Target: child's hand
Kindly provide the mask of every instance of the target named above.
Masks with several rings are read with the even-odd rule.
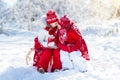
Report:
[[[90,59],[88,54],[84,55],[81,56],[86,59],[88,62]]]
[[[50,42],[49,44],[48,42],[48,47],[51,48],[55,48],[56,50],[57,47],[54,42]]]

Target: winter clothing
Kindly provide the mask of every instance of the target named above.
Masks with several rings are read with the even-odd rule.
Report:
[[[45,30],[47,30],[49,34],[49,35],[53,36],[48,38],[48,47],[44,47],[38,40],[38,37],[35,38],[34,41],[35,42],[34,47],[35,51],[34,60],[33,66],[36,66],[38,71],[40,70],[41,72],[41,68],[43,68],[45,72],[56,71],[58,69],[60,70],[62,68],[62,64],[60,58],[60,49],[61,49],[70,53],[76,51],[80,50],[82,54],[83,58],[86,58],[84,59],[89,60],[88,50],[85,42],[81,35],[81,34],[75,25],[65,16],[61,18],[59,23],[61,27],[61,29],[58,29],[58,26],[54,27],[51,27],[50,24],[56,22],[58,22],[58,20],[57,16],[55,12],[50,10],[46,15],[46,19],[45,17],[48,26],[45,27]]]
[[[54,22],[57,22],[58,20],[57,16],[55,12],[51,10],[49,10],[46,15],[46,18],[47,24],[50,24]]]
[[[58,31],[57,27],[52,28],[48,26],[46,26],[45,29],[46,30],[48,31],[49,35],[53,35],[55,37],[57,34],[57,29]]]
[[[38,37],[35,37],[34,42],[34,49],[35,51],[33,61],[33,66],[37,66],[38,64],[39,59],[43,49],[44,49],[44,46],[39,42]]]
[[[59,49],[54,49],[46,48],[42,51],[42,55],[41,53],[40,58],[38,62],[38,69],[42,67],[46,72],[49,71],[54,71],[56,69],[61,69],[62,65],[61,67],[61,62],[59,58],[60,58],[59,50],[60,51]]]
[[[57,38],[58,40],[56,42],[57,46],[61,49],[65,51],[70,52],[80,50],[82,54],[83,58],[87,59],[85,60],[90,60],[88,53],[88,51],[85,41],[82,37],[81,33],[80,32],[75,25],[71,22],[70,22],[69,18],[68,18],[65,16],[60,19],[60,24],[62,28],[58,31],[58,35]]]
[[[66,68],[71,69],[75,69],[81,72],[86,72],[87,70],[87,64],[85,60],[84,58],[83,60],[83,57],[78,56],[81,55],[80,51],[73,51],[69,54],[68,52],[61,50],[60,52],[62,64],[63,69]]]
[[[61,25],[61,29],[59,29],[56,37],[56,41],[55,41],[57,45],[60,49],[62,49],[60,53],[61,55],[62,67],[65,68],[71,69],[72,68],[76,69],[81,72],[86,72],[87,70],[87,65],[85,60],[86,59],[86,60],[90,60],[88,53],[88,50],[85,42],[84,39],[83,39],[81,34],[77,27],[74,25],[75,24],[68,19],[70,18],[68,18],[65,16],[61,18],[59,24]],[[71,54],[67,54],[68,51]],[[81,55],[82,55],[82,57],[78,56]],[[82,58],[86,58],[85,59],[84,59]]]
[[[39,71],[41,73],[45,73],[45,72],[43,68],[39,68],[38,72]]]
[[[38,38],[37,36],[34,40],[35,42],[34,46],[35,50],[34,58],[34,62],[33,66],[36,66],[38,71],[39,71],[40,68],[43,68],[46,72],[50,71],[54,71],[56,69],[61,69],[62,67],[62,65],[60,59],[60,49],[58,48],[55,49],[47,47],[43,47],[39,41],[38,42]]]
[[[35,48],[34,62],[33,66],[36,66],[38,71],[40,70],[41,71],[40,69],[43,68],[45,72],[57,71],[55,70],[59,69],[58,70],[62,68],[62,64],[60,58],[60,50],[56,45],[54,42],[55,38],[53,37],[48,38],[48,44],[47,42],[48,47],[46,47],[42,46],[40,42],[38,41],[38,37],[36,37],[34,41],[35,41],[34,49]],[[50,27],[50,25],[51,23],[58,22],[58,19],[56,13],[53,11],[51,10],[47,12],[46,16],[45,20],[46,18],[47,25],[49,25],[49,26],[48,26],[44,29],[47,30],[49,34],[49,35],[56,36],[57,32],[55,31],[57,31],[57,27],[51,28],[53,27]]]
[[[63,26],[61,27],[70,26],[70,22],[69,18],[66,17],[66,15],[61,18],[60,19],[60,24]]]

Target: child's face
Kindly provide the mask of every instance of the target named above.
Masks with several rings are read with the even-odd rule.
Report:
[[[58,22],[53,22],[55,23],[51,23],[50,26],[54,28],[54,27],[58,26]]]

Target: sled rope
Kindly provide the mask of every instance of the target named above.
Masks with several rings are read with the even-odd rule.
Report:
[[[29,50],[26,56],[26,64],[29,65],[29,61],[31,61],[31,59],[29,55],[34,51],[34,48],[31,48],[30,51]]]

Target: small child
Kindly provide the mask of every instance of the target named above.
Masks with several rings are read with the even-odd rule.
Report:
[[[79,30],[74,24],[74,23],[70,21],[70,19],[66,16],[60,18],[60,22],[59,22],[61,26],[61,29],[59,29],[58,34],[59,44],[57,44],[58,47],[64,51],[59,52],[61,53],[62,66],[65,67],[71,68],[71,66],[73,66],[77,68],[78,70],[83,72],[86,71],[87,67],[85,63],[85,60],[90,60],[88,52],[87,46],[84,39],[83,38]],[[69,61],[68,63],[70,63],[70,61],[67,59],[72,59],[72,63],[74,64],[67,65],[66,66],[65,61]],[[64,54],[65,56],[67,51],[69,53],[67,57],[62,55]],[[58,43],[57,41],[56,43]],[[80,57],[81,56],[83,57]]]
[[[45,18],[47,25],[45,28],[45,30],[47,30],[49,34],[50,35],[53,37],[49,37],[48,40],[48,46],[46,47],[42,46],[40,42],[38,41],[38,37],[36,37],[34,41],[35,41],[35,47],[34,47],[35,49],[34,62],[33,66],[36,66],[38,71],[42,73],[47,72],[52,72],[60,70],[62,68],[62,64],[60,58],[60,48],[58,48],[54,42],[55,42],[55,37],[53,36],[57,36],[56,33],[57,33],[58,25],[58,18],[55,12],[51,10],[49,11],[48,11]]]

